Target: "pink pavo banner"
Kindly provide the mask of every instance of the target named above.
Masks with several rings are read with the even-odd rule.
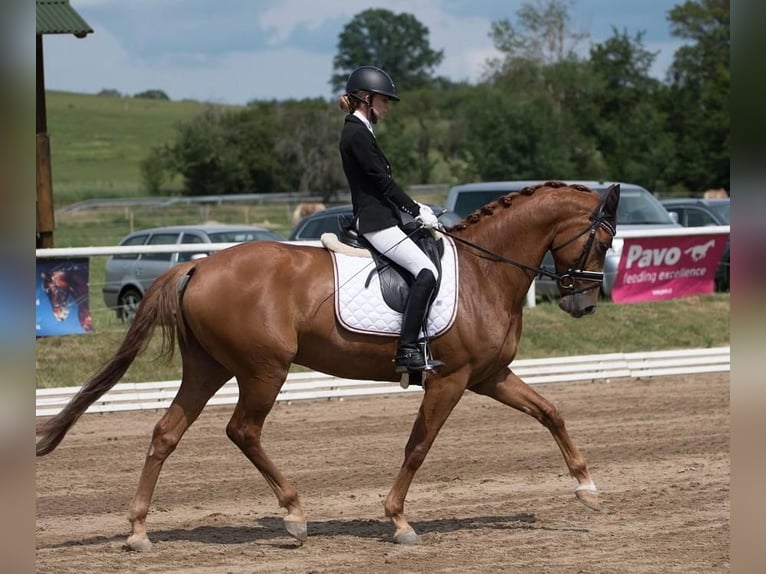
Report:
[[[716,268],[725,249],[729,234],[701,234],[694,235],[635,238],[625,238],[616,278],[612,290],[612,301],[625,303],[671,299],[696,295],[713,293]]]

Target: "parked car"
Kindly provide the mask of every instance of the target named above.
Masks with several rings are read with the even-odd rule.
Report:
[[[146,290],[155,278],[177,263],[209,255],[210,251],[201,248],[199,252],[179,252],[114,255],[108,258],[106,265],[105,282],[103,289],[104,300],[108,308],[115,310],[118,318],[129,322],[133,317]],[[131,233],[120,242],[119,246],[231,243],[259,240],[272,240],[281,241],[285,239],[271,230],[255,226],[212,224],[203,225],[187,225],[146,229]]]
[[[296,226],[287,239],[293,241],[314,240],[318,240],[323,233],[333,233],[338,234],[340,231],[338,220],[338,216],[352,216],[352,205],[344,205],[331,207],[304,217]],[[437,205],[430,204],[430,206],[446,228],[458,223],[462,218],[456,214],[448,211],[438,215],[445,209]]]
[[[672,198],[661,201],[663,205],[680,224],[685,227],[698,227],[716,225],[730,225],[730,198],[720,199],[685,198]],[[730,242],[728,241],[716,271],[715,278],[715,287],[717,291],[730,291]]]
[[[658,199],[643,187],[630,183],[595,181],[569,181],[570,184],[581,184],[603,195],[609,187],[615,183],[620,183],[621,193],[617,216],[618,234],[606,256],[604,268],[605,275],[602,290],[603,295],[610,296],[618,268],[623,242],[619,237],[620,231],[679,227]],[[505,194],[531,186],[542,184],[546,180],[506,181],[473,183],[454,186],[449,191],[445,207],[463,218],[479,208]],[[555,281],[547,277],[535,279],[535,294],[544,299],[558,297],[559,291]],[[547,252],[542,263],[543,268],[554,269],[554,262],[551,253]]]

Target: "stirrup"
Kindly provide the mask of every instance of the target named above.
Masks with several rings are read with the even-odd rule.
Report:
[[[395,357],[395,372],[400,373],[406,373],[404,372],[414,373],[426,371],[433,371],[445,364],[441,361],[432,359],[428,359],[426,355],[419,349],[409,348],[405,348]]]

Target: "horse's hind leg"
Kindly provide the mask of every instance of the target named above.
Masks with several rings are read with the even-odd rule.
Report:
[[[254,465],[265,479],[276,495],[279,505],[286,509],[288,513],[283,520],[285,527],[289,534],[301,542],[307,539],[306,518],[296,490],[267,455],[261,444],[261,437],[263,424],[277,397],[282,384],[287,375],[288,369],[280,367],[261,368],[261,375],[248,378],[238,376],[239,390],[239,400],[226,430],[228,436]]]
[[[525,383],[509,369],[504,369],[494,378],[470,389],[476,393],[490,397],[529,415],[541,422],[551,433],[560,449],[570,473],[578,482],[575,492],[576,498],[592,510],[600,510],[600,505],[597,488],[590,475],[585,458],[577,448],[566,430],[564,421],[555,406]]]
[[[163,463],[174,450],[185,432],[197,418],[208,401],[225,382],[231,377],[230,373],[195,345],[196,350],[193,356],[190,352],[184,352],[182,381],[178,393],[165,413],[155,426],[150,445],[135,494],[131,503],[128,516],[132,531],[127,541],[127,547],[132,550],[147,551],[151,549],[151,544],[146,531],[146,519],[150,503]]]

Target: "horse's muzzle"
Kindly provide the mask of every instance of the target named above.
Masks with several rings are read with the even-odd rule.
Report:
[[[559,304],[560,309],[566,312],[575,318],[578,318],[595,313],[596,309],[596,304],[589,301],[588,299],[571,295],[568,295],[561,298]]]
[[[61,307],[53,308],[53,315],[57,321],[62,322],[68,318],[69,314],[69,309],[65,306]]]

